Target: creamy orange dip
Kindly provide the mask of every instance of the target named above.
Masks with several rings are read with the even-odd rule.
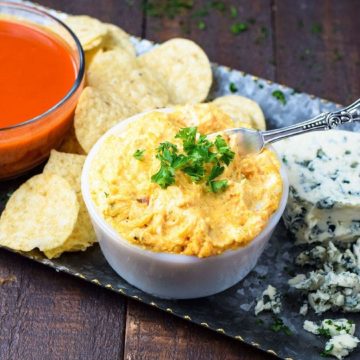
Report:
[[[122,237],[131,243],[155,252],[163,252],[207,257],[220,254],[227,250],[245,246],[250,242],[263,230],[272,214],[277,210],[282,193],[282,181],[279,171],[280,165],[274,153],[266,148],[262,153],[243,156],[235,153],[235,157],[219,179],[228,179],[228,187],[224,192],[212,193],[202,184],[192,183],[187,175],[181,172],[176,173],[176,183],[163,190],[158,184],[151,182],[151,176],[159,170],[159,160],[155,158],[157,148],[161,142],[169,141],[181,148],[182,142],[174,137],[180,128],[197,126],[200,133],[205,134],[214,132],[234,126],[232,119],[212,105],[204,104],[189,107],[182,107],[171,113],[153,112],[128,125],[116,134],[109,136],[102,144],[91,164],[90,177],[90,189],[93,200],[104,218]],[[145,149],[142,161],[137,160],[132,156],[137,149]]]

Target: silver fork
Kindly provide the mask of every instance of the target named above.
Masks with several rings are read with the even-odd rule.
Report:
[[[229,129],[211,134],[210,136],[219,135],[227,137],[232,139],[235,138],[237,144],[242,154],[259,152],[267,145],[283,139],[313,131],[329,130],[337,128],[340,125],[350,123],[356,121],[360,121],[360,98],[352,104],[344,108],[337,111],[322,113],[317,116],[306,121],[295,124],[287,127],[266,131],[261,131],[244,128],[237,128]]]

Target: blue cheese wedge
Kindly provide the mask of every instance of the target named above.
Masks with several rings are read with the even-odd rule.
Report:
[[[308,265],[313,266],[313,270],[306,274],[299,274],[289,280],[289,285],[294,288],[301,290],[307,297],[308,302],[316,313],[322,313],[328,310],[340,310],[344,312],[360,312],[360,239],[352,245],[348,245],[346,249],[341,250],[331,242],[323,246],[317,246],[312,249],[304,251],[297,256],[296,263],[303,266]]]
[[[341,242],[348,242],[353,241],[360,236],[360,133],[332,130],[334,131],[311,133],[285,140],[275,144],[275,148],[281,157],[288,173],[290,187],[288,203],[283,217],[286,226],[295,236],[298,243],[322,242],[328,240],[335,240]]]
[[[265,311],[271,311],[275,314],[279,314],[281,310],[282,305],[281,304],[280,296],[276,288],[271,285],[268,285],[268,286],[263,292],[260,298],[259,298],[255,307],[255,315],[258,315],[260,312]]]

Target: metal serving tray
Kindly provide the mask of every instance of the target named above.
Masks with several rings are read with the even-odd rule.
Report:
[[[299,250],[293,244],[292,238],[281,222],[277,227],[268,245],[254,270],[242,281],[228,290],[216,295],[200,299],[175,301],[156,298],[145,293],[127,283],[110,268],[97,245],[83,252],[64,254],[59,259],[49,260],[37,252],[26,253],[18,252],[20,255],[41,263],[58,271],[64,272],[110,290],[158,308],[169,313],[256,347],[284,359],[301,359],[305,360],[318,359],[324,347],[324,340],[303,330],[304,317],[298,314],[302,301],[297,293],[290,290],[287,281],[293,274],[302,270],[293,266],[294,259]],[[208,99],[231,93],[229,84],[233,83],[237,89],[236,93],[253,99],[259,103],[265,114],[268,128],[278,128],[304,120],[321,112],[333,110],[340,107],[339,105],[267,80],[262,79],[221,65],[213,64],[214,83]],[[276,333],[270,330],[275,318],[269,313],[262,313],[258,317],[254,317],[254,308],[257,298],[269,283],[275,286],[283,296],[283,310],[280,317],[293,333],[289,336],[282,332]],[[0,184],[0,213],[2,212],[11,193],[33,173],[25,177]],[[149,41],[132,37],[132,40],[139,54],[157,45]],[[272,95],[274,90],[281,90],[287,99],[285,105]],[[346,317],[359,324],[360,314],[347,314]],[[349,359],[358,359],[360,355],[360,347],[350,355]],[[306,318],[317,321],[321,318],[310,311]],[[66,14],[46,9],[61,18],[66,18]],[[360,131],[359,125],[347,128],[351,131]],[[331,313],[327,317],[341,317],[341,314]],[[33,172],[41,172],[41,167]]]

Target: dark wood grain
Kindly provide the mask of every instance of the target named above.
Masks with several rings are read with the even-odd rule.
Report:
[[[276,41],[276,80],[280,82],[325,98],[342,103],[349,103],[359,97],[360,91],[360,21],[353,21],[353,15],[358,12],[359,0],[336,1],[338,0],[308,1],[276,0],[274,10]]]
[[[0,278],[11,278],[15,279],[0,286],[0,360],[38,359],[122,359],[123,352],[125,325],[125,309],[126,299],[89,284],[77,280],[66,275],[61,274],[2,250],[0,254]]]
[[[263,353],[249,346],[240,343],[231,339],[220,336],[211,331],[177,318],[170,317],[165,313],[161,313],[155,309],[140,303],[133,301],[129,301],[128,305],[124,359],[135,359],[148,360],[152,359],[167,360],[171,359],[178,360],[208,359],[221,360],[233,360],[237,359],[248,360],[273,359],[273,357]]]
[[[205,50],[211,61],[217,62],[250,73],[270,79],[274,79],[275,67],[273,62],[274,56],[273,51],[274,47],[271,26],[271,0],[235,1],[226,1],[226,7],[223,12],[210,7],[208,15],[202,17],[196,16],[210,1],[203,0],[197,1],[193,10],[185,10],[173,20],[167,17],[159,18],[147,15],[146,20],[146,37],[157,42],[162,42],[174,37],[185,37],[194,40]],[[231,26],[239,22],[247,24],[249,29],[235,36],[231,31]],[[233,5],[238,15],[232,18],[230,9]],[[206,27],[203,31],[198,28],[202,20]]]

